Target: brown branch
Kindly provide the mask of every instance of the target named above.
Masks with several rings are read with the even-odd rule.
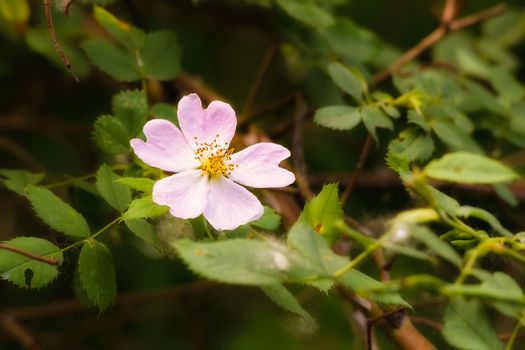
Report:
[[[57,52],[65,66],[68,72],[73,78],[76,82],[80,82],[78,78],[71,70],[71,64],[69,60],[65,54],[59,42],[55,31],[50,0],[43,0],[44,7],[45,13],[46,24],[47,28],[52,40],[56,52]]]
[[[18,248],[16,247],[10,246],[4,243],[0,243],[0,249],[2,249],[10,251],[19,255],[21,255],[29,258],[35,260],[51,265],[55,266],[59,264],[58,260],[36,255]]]
[[[180,73],[175,80],[175,84],[178,89],[188,92],[193,92],[197,93],[202,100],[209,103],[216,100],[227,102],[228,100],[224,97],[218,94],[210,88],[203,83],[201,79],[186,73]]]
[[[300,192],[302,196],[305,200],[309,200],[314,196],[307,178],[306,167],[303,150],[302,137],[303,122],[308,110],[304,102],[304,98],[299,92],[296,96],[296,109],[294,115],[294,123],[293,134],[292,151],[293,149],[292,161],[297,184]]]
[[[25,349],[30,350],[41,350],[42,348],[36,341],[29,331],[25,328],[10,314],[5,314],[0,317],[1,323],[4,329],[14,337]]]
[[[457,2],[453,0],[448,0],[444,9],[440,25],[432,32],[425,37],[417,44],[400,57],[398,60],[384,70],[374,75],[373,80],[376,83],[383,81],[400,70],[404,65],[413,60],[441,39],[448,33],[452,31],[456,31],[475,24],[481,21],[498,15],[502,13],[506,10],[507,6],[503,3],[469,16],[455,20],[453,16],[457,15]]]
[[[250,114],[250,118],[241,118],[238,122],[238,128],[244,126],[248,121],[253,119],[263,114],[271,111],[276,110],[284,106],[295,99],[296,93],[293,93],[277,99],[268,103],[260,108],[254,111]]]
[[[244,123],[252,117],[252,111],[255,100],[262,84],[265,78],[269,68],[275,57],[277,52],[278,42],[273,38],[265,54],[257,71],[253,82],[250,87],[244,106],[243,111],[243,118],[240,122]]]
[[[351,194],[361,172],[368,157],[373,140],[373,136],[369,133],[366,138],[361,150],[355,169],[350,179],[346,188],[341,197],[341,202],[343,206],[347,201]]]
[[[501,14],[507,10],[507,6],[504,2],[494,6],[487,9],[471,15],[455,20],[450,23],[449,28],[452,31],[456,31],[473,25],[490,18],[497,16]]]
[[[446,0],[445,4],[442,11],[441,19],[441,23],[449,23],[454,20],[458,14],[460,9],[460,0]]]
[[[337,289],[340,295],[345,299],[351,302],[368,315],[368,318],[395,343],[400,348],[406,350],[437,350],[434,346],[415,328],[410,319],[406,314],[398,309],[393,312],[391,310],[385,311],[375,302],[367,300],[363,301],[363,299],[355,295],[344,286],[338,284]]]

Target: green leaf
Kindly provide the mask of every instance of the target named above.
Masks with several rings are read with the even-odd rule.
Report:
[[[349,130],[354,128],[361,121],[361,117],[359,112],[357,108],[346,106],[327,106],[329,107],[324,107],[317,110],[314,116],[314,121],[318,124],[325,127],[337,130]]]
[[[362,97],[364,88],[361,79],[353,72],[340,63],[338,62],[332,62],[328,67],[328,73],[332,80],[339,88],[347,93],[353,97],[358,101],[362,101]]]
[[[472,217],[485,221],[487,223],[499,234],[506,237],[513,237],[513,233],[504,228],[499,221],[494,215],[487,211],[483,209],[469,206],[461,206],[456,212],[458,216],[465,217],[465,218]]]
[[[116,39],[125,46],[130,49],[137,50],[141,48],[144,43],[145,33],[141,30],[133,26],[128,23],[117,18],[100,6],[94,6],[94,16],[98,23]]]
[[[431,131],[431,127],[427,119],[421,114],[413,110],[409,110],[407,114],[407,116],[408,122],[417,125],[423,129],[424,131],[429,132]]]
[[[0,15],[2,19],[16,27],[19,26],[23,27],[27,22],[29,18],[30,12],[30,8],[27,0],[0,0]]]
[[[133,200],[130,204],[127,211],[123,213],[122,220],[136,219],[139,218],[148,218],[162,215],[168,212],[168,207],[159,205],[153,202],[151,196],[147,196],[145,197]]]
[[[315,324],[314,320],[306,310],[304,310],[292,293],[284,286],[281,284],[275,284],[271,285],[268,285],[260,287],[266,295],[274,302],[285,310],[299,316],[303,319],[310,324]]]
[[[339,282],[343,284],[346,287],[350,289],[360,296],[371,299],[381,304],[388,305],[398,305],[410,308],[412,307],[397,293],[388,291],[389,292],[380,292],[385,286],[380,282],[357,270],[352,269],[339,278]]]
[[[328,12],[311,0],[277,0],[277,5],[281,7],[289,16],[313,27],[328,27],[334,23],[334,19]]]
[[[141,74],[136,58],[129,52],[124,51],[118,47],[108,42],[97,39],[91,39],[83,42],[82,46],[91,62],[101,70],[119,81],[126,82],[131,82],[140,80]]]
[[[128,187],[115,181],[120,178],[107,164],[103,164],[96,173],[96,185],[99,192],[104,199],[114,208],[119,211],[124,211],[131,201],[131,192]]]
[[[404,182],[409,181],[412,175],[410,169],[410,164],[409,160],[405,156],[401,156],[393,152],[389,151],[386,156],[386,163],[388,167],[397,173]]]
[[[146,242],[152,245],[157,248],[161,246],[161,242],[152,224],[147,221],[143,219],[128,219],[130,220],[125,220],[125,224],[132,233]]]
[[[115,272],[112,254],[105,245],[95,240],[90,239],[84,244],[80,253],[78,264],[78,269],[83,288],[88,298],[103,311],[114,302],[116,295],[116,289]]]
[[[467,133],[463,130],[457,126],[449,122],[441,120],[433,120],[431,125],[432,129],[436,134],[451,150],[456,151],[466,151],[474,153],[483,153],[482,149],[472,137],[472,136]]]
[[[494,88],[498,93],[502,97],[509,101],[513,102],[517,102],[523,98],[525,94],[525,90],[512,73],[502,67],[498,67],[491,70],[489,80]]]
[[[414,129],[406,129],[400,133],[398,139],[391,141],[389,145],[389,151],[395,153],[399,156],[406,157],[409,161],[422,160],[428,159],[435,149],[433,140],[431,136],[427,134],[422,134]]]
[[[264,208],[264,213],[262,217],[255,221],[250,222],[250,225],[261,228],[267,230],[274,230],[278,228],[280,224],[281,217],[271,208],[267,206],[263,206]]]
[[[71,184],[76,187],[80,189],[97,197],[101,197],[101,196],[97,189],[95,184],[92,183],[82,179],[76,178],[70,178]]]
[[[124,177],[116,180],[116,182],[127,186],[132,189],[140,191],[147,194],[151,194],[155,181],[151,179],[147,178],[140,178]]]
[[[289,231],[287,241],[288,245],[291,250],[295,251],[307,261],[311,268],[319,271],[321,275],[327,276],[309,283],[325,293],[333,286],[334,282],[333,274],[349,262],[347,258],[336,255],[331,249],[327,240],[319,234],[305,221],[301,217]]]
[[[496,184],[492,186],[496,194],[502,199],[509,205],[515,207],[520,203],[512,191],[506,185],[502,184]]]
[[[437,179],[460,183],[477,183],[490,184],[508,182],[520,177],[511,169],[496,160],[481,155],[465,152],[455,152],[444,155],[442,158],[430,162],[424,169],[425,173],[429,176]]]
[[[153,117],[163,119],[169,120],[177,126],[179,126],[178,121],[177,111],[177,107],[173,105],[166,103],[158,103],[154,105],[153,105],[150,112]]]
[[[19,254],[4,248],[0,248],[0,274],[1,278],[7,280],[16,285],[23,288],[40,288],[45,286],[58,276],[58,267],[63,263],[63,257],[58,247],[46,240],[34,237],[18,237],[2,243],[3,245],[24,251],[40,257],[55,260],[57,264],[53,265]]]
[[[45,176],[44,173],[33,173],[25,170],[13,169],[0,169],[0,175],[4,178],[0,178],[0,182],[4,184],[7,188],[21,195],[24,195],[24,189],[29,185],[35,185],[41,182]]]
[[[493,350],[502,349],[503,345],[499,340],[483,309],[482,304],[477,300],[473,300],[467,301],[460,298],[453,298],[450,302],[446,309],[444,319],[444,326],[442,332],[447,342],[454,346],[462,349],[483,350]]]
[[[291,249],[295,250],[300,254],[319,270],[324,271],[329,275],[343,266],[348,260],[342,257],[336,255],[331,250],[327,241],[312,229],[312,227],[306,223],[300,218],[289,231],[287,241],[288,245]]]
[[[127,130],[129,136],[133,137],[139,135],[147,119],[148,113],[148,106],[146,94],[140,90],[126,90],[128,91],[123,91],[113,97],[113,111],[115,116]]]
[[[271,285],[288,281],[299,281],[305,278],[314,276],[320,272],[312,269],[312,265],[306,260],[289,251],[286,247],[276,242],[239,239],[232,239],[208,243],[201,243],[188,240],[180,240],[172,243],[181,258],[194,272],[210,279],[226,283],[246,285]]]
[[[516,305],[523,300],[523,294],[522,290],[515,280],[510,276],[502,272],[495,272],[492,274],[488,273],[482,277],[483,282],[481,287],[492,295],[495,300],[491,303],[496,309],[505,315],[519,319],[523,310],[523,305]],[[498,301],[499,298],[505,300],[510,298],[517,301],[517,303],[502,301]]]
[[[430,249],[440,256],[454,265],[461,268],[463,262],[459,255],[450,245],[438,238],[435,234],[425,227],[417,225],[411,225],[409,229],[412,237],[417,240],[423,243]]]
[[[455,217],[458,209],[459,209],[460,205],[455,199],[447,195],[431,186],[427,185],[426,189],[427,188],[431,195],[438,210],[440,210],[446,213],[451,217]]]
[[[373,137],[376,142],[378,142],[378,138],[376,132],[376,128],[386,128],[392,130],[393,128],[393,124],[391,120],[380,108],[375,105],[366,105],[361,108],[361,115],[365,126],[370,133]]]
[[[120,154],[129,152],[129,141],[130,137],[124,125],[119,120],[112,116],[108,115],[103,115],[98,117],[94,124],[93,137],[98,146],[104,151],[111,154]]]
[[[343,219],[343,213],[339,197],[337,184],[328,184],[323,186],[321,192],[305,205],[305,206],[299,220],[307,224],[317,232],[327,237],[332,240],[336,237],[337,232],[334,228],[334,224],[335,222]]]
[[[146,37],[144,45],[141,51],[141,57],[143,65],[144,74],[150,79],[163,80],[170,80],[175,78],[178,74],[180,70],[180,66],[181,52],[176,35],[172,32],[168,31],[156,31],[158,32],[149,33]]]
[[[90,234],[90,230],[86,221],[82,215],[63,201],[53,193],[47,189],[30,185],[26,188],[26,195],[37,215],[48,225],[52,228],[68,236],[85,238]]]

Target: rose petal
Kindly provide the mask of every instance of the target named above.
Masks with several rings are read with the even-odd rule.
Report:
[[[258,188],[270,188],[281,187],[289,185],[295,181],[295,177],[293,173],[278,166],[280,162],[290,156],[290,151],[283,146],[273,143],[257,143],[231,156],[231,163],[236,165],[234,169],[229,176],[232,180],[243,185]]]
[[[203,212],[206,206],[208,197],[209,185],[208,176],[200,170],[188,170],[183,172],[164,178],[156,182],[153,188],[152,198],[155,203],[169,206],[171,214],[176,217],[185,219],[198,217]]]
[[[179,124],[184,135],[191,147],[196,148],[196,143],[211,143],[215,140],[222,147],[228,147],[230,142],[234,135],[237,121],[234,111],[230,105],[226,103],[218,101],[214,101],[205,109],[203,109],[199,96],[195,94],[190,94],[182,98],[178,105],[178,116]]]
[[[143,130],[147,140],[146,142],[140,139],[132,139],[130,143],[136,155],[148,165],[172,172],[178,172],[198,167],[200,163],[195,159],[195,155],[193,150],[187,143],[181,131],[173,124],[167,120],[159,119],[155,119],[146,123]]]
[[[204,216],[213,227],[218,230],[231,230],[261,217],[264,211],[263,207],[257,198],[245,188],[224,177],[221,176],[210,179],[208,203],[204,211]]]

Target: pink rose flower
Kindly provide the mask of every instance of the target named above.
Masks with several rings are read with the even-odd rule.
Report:
[[[235,131],[237,122],[235,112],[229,104],[218,101],[211,102],[205,110],[202,106],[200,98],[195,93],[182,97],[178,105],[178,117],[180,129],[167,120],[155,119],[147,122],[143,129],[147,140],[132,139],[130,143],[136,155],[147,164],[165,171],[175,173],[156,182],[153,189],[152,198],[155,203],[169,206],[171,214],[176,217],[186,219],[198,217],[201,213],[216,230],[231,230],[261,217],[263,213],[263,207],[258,198],[242,186],[258,188],[271,188],[287,186],[295,181],[294,173],[279,167],[279,163],[290,156],[290,151],[281,145],[266,142],[254,144],[237,153],[229,145]]]

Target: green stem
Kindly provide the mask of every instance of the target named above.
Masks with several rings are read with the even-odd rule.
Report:
[[[470,251],[470,255],[467,261],[461,270],[460,275],[459,275],[454,283],[456,285],[461,285],[464,281],[467,276],[470,275],[473,268],[478,258],[481,254],[484,249],[483,245],[485,244],[481,243],[480,244]]]
[[[65,186],[70,184],[75,180],[85,180],[93,177],[97,175],[95,174],[89,174],[84,176],[78,177],[70,177],[65,180],[49,184],[42,186],[48,189]]]
[[[505,350],[512,350],[514,347],[515,340],[517,337],[522,326],[522,322],[525,321],[525,312],[524,312],[518,321],[507,343],[505,347]]]
[[[100,235],[104,232],[109,228],[120,221],[121,221],[122,217],[123,216],[119,216],[99,230],[95,233],[90,236],[89,238],[84,240],[85,241],[90,240],[88,239],[93,239]]]
[[[334,278],[338,278],[340,277],[353,268],[354,268],[376,250],[380,248],[383,244],[390,236],[393,231],[391,230],[386,233],[377,240],[370,244],[368,246],[366,249],[353,259],[350,262],[334,273]]]
[[[44,185],[42,186],[48,189],[64,186],[71,184],[73,181],[78,180],[85,180],[96,176],[96,173],[92,173],[90,174],[85,175],[78,177],[69,177],[65,180],[57,182]],[[126,164],[118,164],[111,166],[112,169],[118,171],[122,170],[126,170],[129,166]]]
[[[367,247],[374,244],[376,240],[374,240],[362,233],[352,228],[347,225],[342,221],[337,221],[339,222],[334,223],[334,227],[342,233],[348,236],[357,242],[365,247]]]
[[[335,272],[333,276],[335,277],[333,278],[338,278],[340,277],[350,270],[355,267],[362,261],[367,258],[370,254],[381,246],[380,244],[376,243],[374,244],[369,246],[361,253],[340,269]]]
[[[71,249],[80,245],[82,245],[89,241],[91,239],[93,239],[103,233],[109,228],[120,221],[121,220],[121,216],[120,216],[115,219],[93,234],[89,236],[89,237],[82,240],[76,242],[59,250],[58,252],[63,252]],[[53,254],[55,253],[57,252],[53,252]]]
[[[201,216],[201,220],[202,220],[203,227],[206,233],[211,240],[216,240],[216,239],[213,235],[209,228],[209,224],[208,223],[204,217],[205,216]]]

